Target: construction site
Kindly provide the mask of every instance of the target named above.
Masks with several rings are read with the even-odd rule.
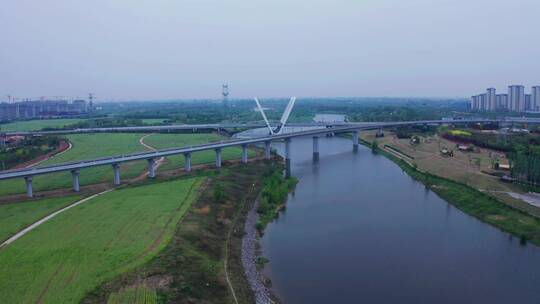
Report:
[[[0,103],[0,121],[8,121],[34,119],[72,117],[86,114],[92,110],[93,106],[93,94],[89,94],[88,100],[84,99],[76,98],[70,100],[63,98],[47,98],[43,97],[36,99],[25,99],[21,101],[9,96],[7,102]]]

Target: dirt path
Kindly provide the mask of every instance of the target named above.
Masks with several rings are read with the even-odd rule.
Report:
[[[149,145],[144,142],[144,139],[150,136],[155,134],[156,133],[152,133],[143,136],[139,139],[139,143],[147,149],[151,151],[157,151],[157,149]],[[165,162],[165,157],[162,157],[158,159],[155,164],[155,170],[157,171],[160,166]],[[147,172],[145,172],[143,173],[134,180],[136,181],[140,180],[144,178],[150,173]]]
[[[71,208],[83,203],[96,197],[114,190],[116,188],[110,188],[103,190],[104,187],[110,187],[105,183],[87,186],[90,187],[96,187],[101,188],[98,193],[89,196],[46,216],[20,231],[0,244],[0,250],[26,234],[35,228],[61,213]],[[154,134],[150,134],[143,136],[139,139],[139,143],[148,149],[155,151],[156,149],[148,144],[144,143],[144,138]],[[70,190],[62,189],[48,191],[47,193],[51,195],[63,195]],[[137,182],[148,176],[148,172],[146,172],[137,177],[129,180],[130,183]],[[22,198],[22,194],[17,194],[8,197],[10,198],[5,202],[9,203],[13,201],[17,201]],[[193,167],[196,169],[211,169],[213,165],[205,164],[201,164]],[[165,162],[165,158],[163,157],[156,162],[156,169]],[[174,176],[178,174],[177,170],[172,170],[164,175],[168,176]],[[58,155],[72,148],[72,144],[69,142],[69,148],[64,151],[56,155]],[[263,157],[256,157],[250,160],[255,161],[261,159]],[[230,163],[236,163],[240,160],[235,161],[227,161]],[[232,289],[232,285],[229,280],[229,285]]]
[[[115,189],[110,189],[93,195],[78,201],[53,213],[48,215],[40,220],[32,224],[14,235],[2,243],[0,245],[0,249],[1,249],[23,236],[40,225],[44,223],[58,215],[72,208],[99,196],[114,190]]]
[[[115,189],[110,189],[94,194],[88,197],[78,201],[74,203],[48,215],[25,228],[9,238],[7,240],[0,244],[0,249],[1,249],[10,244],[42,224],[53,218],[59,214],[92,199],[96,197],[114,190]],[[149,134],[144,136],[139,139],[139,143],[148,149],[155,151],[156,149],[144,143],[144,138],[153,134]],[[164,160],[164,156],[156,162],[156,169],[161,165]],[[72,145],[70,142],[68,148],[61,152],[51,157],[57,156],[71,149]],[[38,162],[29,165],[26,167],[31,167],[35,166],[44,161],[50,158],[49,157]],[[147,172],[142,175],[142,178],[149,174]]]
[[[37,157],[19,164],[13,167],[12,169],[22,169],[31,168],[36,166],[48,160],[64,153],[72,148],[72,143],[66,140],[67,141],[62,141],[61,145],[54,150],[54,151],[38,156]]]
[[[26,234],[40,225],[44,223],[59,214],[71,208],[81,204],[98,196],[114,190],[115,189],[108,189],[78,201],[66,207],[46,216],[22,230],[17,233],[2,243],[0,245],[0,249],[8,245]],[[144,139],[152,134],[147,135],[143,136],[139,139],[139,143],[149,150],[156,151],[156,149],[148,144],[144,143]],[[166,159],[162,157],[156,161],[156,171]],[[148,172],[145,172],[140,176],[133,180],[135,181],[144,178],[148,175]],[[58,155],[67,151],[72,148],[72,144],[69,142],[69,147],[65,150],[57,154]],[[33,164],[30,166],[34,166],[43,161]]]
[[[73,146],[71,142],[68,142],[68,147],[62,151],[56,154],[51,155],[45,158],[34,163],[28,165],[23,168],[29,168],[34,167],[50,159],[58,156],[72,149]]]
[[[237,304],[239,303],[232,283],[229,275],[228,268],[229,250],[229,246],[231,237],[233,230],[234,225],[231,225],[231,226],[227,235],[226,242],[225,241],[224,268],[224,272],[226,281],[235,302]],[[238,220],[236,216],[234,221]]]
[[[478,189],[483,192],[496,193],[500,193],[508,195],[513,198],[521,200],[529,204],[540,208],[540,194],[538,193],[533,192],[523,193],[519,193],[508,191],[498,191],[482,189]]]
[[[229,277],[228,270],[227,259],[228,261],[228,249],[226,249],[226,253],[224,263],[224,269],[226,281],[228,286],[230,290],[234,300],[236,304],[239,304],[236,294],[230,279]],[[226,246],[228,246],[228,243],[226,243]]]

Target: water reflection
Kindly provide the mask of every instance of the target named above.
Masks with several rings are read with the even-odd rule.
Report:
[[[286,214],[269,226],[262,240],[264,253],[270,260],[268,274],[272,280],[275,292],[287,303],[532,303],[540,303],[540,294],[536,291],[540,283],[540,250],[535,246],[521,246],[505,233],[464,214],[403,173],[400,168],[380,155],[374,155],[362,146],[357,154],[352,153],[351,140],[320,137],[320,161],[314,165],[312,158],[312,138],[294,139],[291,144],[292,154],[292,174],[300,179],[294,195],[289,196]],[[282,152],[283,144],[276,144],[275,148]]]

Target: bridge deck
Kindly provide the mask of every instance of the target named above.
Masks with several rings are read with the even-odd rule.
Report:
[[[229,147],[261,143],[271,141],[277,141],[296,137],[324,135],[330,133],[344,133],[353,131],[374,129],[424,124],[473,123],[500,122],[496,120],[474,119],[476,120],[458,120],[454,121],[440,120],[434,120],[403,122],[373,123],[348,124],[344,126],[317,129],[276,135],[272,135],[246,139],[238,139],[193,146],[160,150],[152,152],[147,152],[109,157],[77,162],[60,164],[46,167],[4,171],[0,173],[0,180],[16,178],[26,177],[63,171],[69,171],[97,166],[110,165],[115,165],[126,162],[141,160],[146,160],[178,154],[192,153],[201,151],[217,149]]]

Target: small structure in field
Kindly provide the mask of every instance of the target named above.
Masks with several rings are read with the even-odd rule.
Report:
[[[507,175],[505,175],[500,178],[500,180],[503,182],[512,183],[516,181],[516,179]]]
[[[527,129],[517,128],[513,128],[509,129],[510,134],[511,133],[520,134],[528,134],[531,132]]]
[[[460,144],[456,144],[456,146],[459,151],[466,152],[473,152],[474,150],[474,146],[472,145]]]
[[[442,147],[444,148],[441,148],[440,152],[442,156],[454,157],[453,156],[453,150],[450,150],[446,147]]]
[[[10,145],[17,144],[24,140],[24,136],[14,135],[15,136],[10,136],[6,137],[5,142],[7,144],[12,144]]]
[[[499,160],[499,161],[495,163],[494,168],[498,170],[510,171],[511,167],[508,161],[503,161]]]

